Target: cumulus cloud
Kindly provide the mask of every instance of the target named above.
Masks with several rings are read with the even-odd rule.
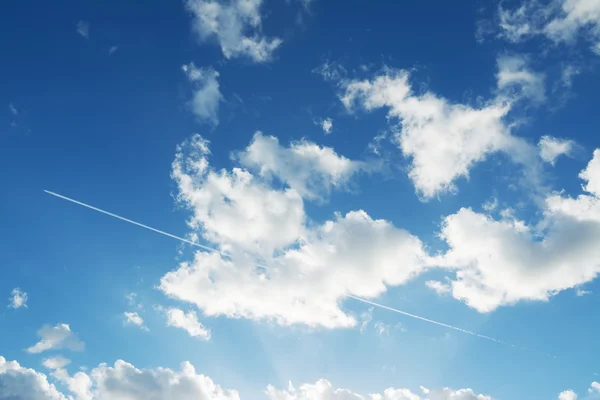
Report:
[[[261,30],[262,18],[260,14],[262,0],[185,0],[186,8],[193,16],[193,29],[201,41],[216,39],[218,42],[225,57],[229,59],[244,56],[248,57],[257,63],[269,61],[272,57],[273,53],[283,41],[278,38],[269,38],[263,35]]]
[[[27,308],[27,306],[28,294],[18,288],[14,288],[11,292],[11,296],[9,299],[9,307],[12,308],[17,309],[22,307]]]
[[[52,370],[52,376],[62,383],[77,400],[145,400],[149,399],[164,400],[240,400],[239,393],[234,390],[223,389],[207,376],[196,373],[194,366],[188,362],[183,362],[179,371],[159,367],[155,369],[139,369],[124,361],[118,360],[111,366],[103,363],[88,373],[78,372],[71,377],[64,368],[66,363],[54,362],[48,363],[47,367]],[[67,396],[58,392],[55,387],[47,382],[46,376],[33,370],[20,367],[16,362],[7,362],[0,356],[0,388],[4,389],[0,395],[0,399],[62,400],[73,399],[71,395]]]
[[[358,106],[368,111],[380,108],[388,108],[388,117],[400,123],[395,129],[395,138],[404,156],[410,159],[408,175],[420,195],[426,200],[436,195],[456,190],[455,181],[460,177],[469,177],[469,171],[475,164],[484,160],[491,153],[502,151],[506,152],[516,161],[522,163],[531,163],[536,154],[526,142],[511,135],[510,129],[504,120],[511,107],[511,102],[504,96],[493,99],[480,107],[453,103],[430,92],[419,95],[413,93],[407,70],[389,70],[371,80],[345,82],[344,89],[340,99],[348,110],[353,110]],[[503,75],[505,84],[518,78]]]
[[[287,391],[284,389],[278,389],[270,385],[267,388],[265,392],[269,400],[364,400],[368,399],[373,400],[492,400],[491,397],[476,393],[470,389],[453,390],[449,388],[445,388],[436,390],[430,390],[421,386],[422,395],[417,394],[408,389],[387,388],[382,394],[372,394],[365,396],[355,393],[347,389],[334,388],[330,382],[322,378],[314,384],[303,384],[299,388],[295,388],[290,381]]]
[[[549,2],[541,2],[537,0],[528,0],[516,9],[505,9],[500,6],[499,15],[501,36],[513,42],[519,42],[538,35],[544,36],[556,43],[562,43],[571,44],[575,42],[578,36],[584,36],[591,44],[592,50],[600,54],[600,3],[595,0],[553,0]]]
[[[5,400],[19,399],[36,400],[67,400],[67,397],[60,393],[53,384],[49,383],[45,375],[32,369],[22,367],[17,361],[7,361],[4,357],[0,356],[0,399]]]
[[[575,198],[565,197],[561,194],[552,194],[546,198],[543,220],[539,224],[530,225],[509,215],[498,220],[484,214],[479,214],[468,208],[464,208],[444,219],[440,237],[447,242],[449,249],[439,260],[439,264],[456,270],[456,277],[450,283],[453,296],[481,312],[488,312],[504,305],[511,305],[524,300],[544,301],[563,290],[575,288],[594,279],[600,272],[600,248],[597,244],[597,239],[600,235],[600,149],[594,152],[594,157],[579,176],[587,182],[582,188],[587,192]]]
[[[563,139],[550,136],[543,136],[538,143],[539,153],[540,156],[544,161],[553,165],[555,164],[556,160],[559,156],[564,155],[570,156],[574,150],[575,142],[571,140]]]
[[[194,63],[190,63],[181,67],[192,84],[194,93],[189,105],[190,109],[197,118],[201,121],[208,122],[214,125],[218,125],[219,120],[218,115],[220,102],[224,99],[220,91],[218,79],[219,73],[215,70],[211,68],[197,68]]]
[[[423,270],[426,253],[418,238],[384,220],[373,219],[363,210],[352,211],[320,224],[306,222],[303,200],[298,191],[306,187],[304,183],[275,188],[265,179],[241,168],[216,172],[210,166],[207,159],[209,152],[206,141],[197,136],[190,143],[180,148],[173,166],[173,176],[178,186],[178,198],[193,214],[189,225],[206,239],[228,254],[197,252],[193,260],[182,263],[179,268],[166,274],[161,280],[160,289],[170,297],[195,304],[205,315],[268,319],[283,325],[301,324],[331,328],[355,326],[356,318],[341,310],[341,303],[348,293],[364,297],[375,297],[386,291],[387,287],[402,284]],[[298,162],[297,171],[275,168],[277,156],[265,157],[264,171],[277,174],[284,182],[296,182],[294,175],[317,168],[322,171],[337,171],[339,158],[331,151],[311,147],[309,154],[289,155]],[[266,142],[278,151],[294,152],[294,146],[284,150],[269,138]],[[258,172],[263,167],[256,165]]]
[[[558,397],[558,400],[577,400],[578,396],[577,395],[574,391],[570,390],[566,390],[566,391],[561,392]]]
[[[185,312],[176,308],[170,308],[166,310],[167,320],[167,325],[183,329],[187,332],[190,336],[205,340],[209,340],[211,336],[211,331],[208,329],[198,321],[196,313],[192,311]]]
[[[46,325],[41,328],[36,334],[42,339],[34,345],[25,350],[30,353],[41,353],[49,350],[66,348],[75,351],[82,351],[84,348],[84,343],[78,339],[76,335],[71,330],[69,324],[61,323],[54,326]]]
[[[144,325],[144,321],[142,317],[136,312],[124,312],[125,322],[128,324],[135,325],[139,327],[143,330],[148,330],[148,328]]]
[[[274,177],[278,178],[304,198],[313,199],[320,198],[328,193],[332,187],[342,188],[346,186],[352,176],[358,172],[371,168],[365,163],[351,160],[337,154],[332,148],[320,146],[314,143],[304,140],[292,143],[288,148],[281,146],[277,138],[272,136],[265,136],[260,132],[256,132],[249,146],[242,152],[238,153],[238,157],[242,165],[250,169],[257,171],[260,176],[269,180]]]
[[[546,98],[545,91],[545,78],[544,74],[535,72],[529,68],[527,58],[520,55],[503,55],[498,58],[497,87],[503,95],[508,95],[510,99],[516,96],[522,96],[530,99],[536,103],[540,103],[544,102]]]

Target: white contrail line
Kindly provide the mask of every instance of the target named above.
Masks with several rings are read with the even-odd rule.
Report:
[[[203,249],[212,252],[217,252],[227,257],[231,257],[218,249],[203,245],[152,227],[146,225],[118,215],[79,201],[48,190],[42,190],[46,193],[56,197],[79,205],[115,218],[166,236],[183,242]],[[416,319],[460,332],[500,344],[529,351],[538,352],[540,351],[515,345],[484,335],[423,317],[380,304],[375,302],[351,295],[347,293],[346,297],[380,308],[407,316]],[[541,352],[539,352],[550,357],[557,358],[549,354]],[[266,268],[263,264],[255,264],[256,266]]]
[[[440,326],[474,336],[485,339],[501,344],[508,345],[514,347],[518,347],[497,339],[470,331],[457,327],[440,322],[416,315],[390,307],[377,303],[358,297],[351,295],[347,295],[347,297],[352,298],[358,301],[377,307],[404,315],[413,318]]]
[[[367,304],[390,311],[398,313],[406,316],[453,330],[497,343],[519,349],[542,354],[542,355],[556,359],[556,356],[535,349],[514,345],[498,339],[467,330],[454,326],[416,315],[397,309],[387,306],[368,300],[348,294],[345,296]]]
[[[59,198],[79,205],[107,215],[138,226],[160,234],[183,242],[206,250],[212,252],[217,252],[222,254],[228,256],[217,249],[206,246],[172,234],[166,232],[146,225],[129,219],[93,206],[76,200],[48,190],[42,190],[46,193]]]

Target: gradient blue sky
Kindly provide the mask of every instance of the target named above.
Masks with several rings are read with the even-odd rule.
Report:
[[[591,48],[599,42],[600,8],[595,1],[506,2],[464,1],[264,0],[259,8],[260,28],[242,25],[260,37],[283,40],[264,60],[244,52],[229,54],[217,34],[200,37],[193,15],[182,1],[151,0],[142,6],[132,1],[63,0],[55,2],[5,0],[0,15],[1,36],[0,149],[2,263],[0,289],[0,356],[43,374],[61,392],[72,395],[66,383],[41,362],[57,354],[69,358],[68,374],[121,359],[141,369],[169,368],[176,371],[184,360],[222,387],[237,390],[242,399],[261,399],[268,384],[280,389],[325,380],[363,396],[390,388],[407,388],[425,397],[419,388],[469,388],[495,399],[554,399],[570,388],[582,398],[593,398],[600,368],[598,275],[600,260],[593,238],[599,231],[599,201],[590,188],[600,177],[589,168],[587,193],[578,174],[588,166],[599,143],[599,56]],[[200,250],[43,193],[48,189],[182,237],[193,231],[186,223],[198,207],[175,200],[182,192],[172,174],[177,148],[197,133],[210,143],[210,166],[216,171],[241,166],[237,153],[248,147],[257,131],[277,138],[282,148],[308,143],[332,149],[340,156],[366,163],[370,171],[352,175],[339,187],[328,181],[317,199],[302,198],[310,229],[354,210],[364,210],[371,218],[384,220],[420,239],[427,254],[443,257],[450,245],[439,236],[444,218],[468,207],[492,221],[522,221],[530,230],[519,238],[539,244],[550,230],[564,222],[544,208],[546,198],[588,195],[592,204],[577,220],[586,226],[559,234],[558,247],[574,237],[569,232],[591,232],[592,239],[577,237],[567,250],[578,256],[558,280],[540,288],[548,300],[527,300],[527,294],[485,312],[455,292],[440,294],[426,286],[426,281],[456,279],[465,264],[432,265],[397,285],[389,284],[375,296],[358,295],[389,306],[498,339],[518,347],[500,344],[370,306],[349,298],[335,298],[343,311],[357,319],[354,327],[327,327],[301,322],[287,326],[270,317],[258,318],[217,311],[208,317],[202,307],[166,294],[159,287],[162,278]],[[407,130],[409,116],[389,114],[393,101],[368,109],[376,91],[357,93],[350,108],[340,101],[352,85],[394,75],[399,70],[409,71],[414,99],[427,92],[450,104],[479,109],[495,103],[512,104],[501,122],[527,156],[525,161],[514,163],[512,150],[480,150],[465,175],[452,178],[453,189],[425,198],[409,173],[415,159],[402,152],[393,136]],[[85,345],[84,351],[55,348],[38,354],[25,351],[40,340],[40,328],[65,323]],[[211,337],[205,341],[167,324],[166,308],[194,310]],[[544,281],[548,259],[532,266],[533,253],[521,263],[515,257],[492,268],[500,278],[504,269],[518,269],[533,282]],[[553,166],[537,153],[542,136],[572,140]],[[564,27],[564,41],[548,28],[555,21],[570,21],[567,4],[591,4],[581,25]],[[524,62],[504,87],[498,82],[503,57]],[[274,190],[295,189],[276,165],[272,173],[277,179],[260,181]],[[230,249],[227,240],[213,240],[199,226],[199,243]],[[26,307],[10,307],[15,287],[27,293]],[[220,100],[202,90],[211,84],[211,71],[216,71]],[[125,312],[137,312],[147,330],[125,321]],[[198,68],[204,76],[194,83],[181,68]],[[193,0],[234,8],[239,1]],[[448,144],[468,147],[473,138],[463,142],[448,133]],[[238,222],[240,231],[257,229],[250,220]],[[334,121],[328,135],[320,125],[327,117]],[[533,18],[541,9],[551,12],[546,21]],[[528,34],[513,35],[529,18]],[[201,105],[190,102],[196,92],[206,97]],[[527,170],[535,170],[538,181],[527,180]],[[326,399],[297,394],[289,399]],[[496,199],[497,208],[486,210],[483,205]],[[433,152],[423,162],[438,163]],[[482,244],[465,242],[463,251]],[[491,292],[500,287],[489,277]],[[541,101],[533,92],[541,89],[545,93]],[[259,171],[242,164],[259,179]],[[299,276],[290,278],[292,292]],[[277,251],[296,248],[291,242]],[[503,242],[490,237],[490,246]],[[0,364],[0,393],[4,381]],[[486,264],[485,256],[472,262]],[[259,296],[255,302],[274,301]]]

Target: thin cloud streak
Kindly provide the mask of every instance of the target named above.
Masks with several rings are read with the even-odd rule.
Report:
[[[394,312],[416,319],[433,324],[457,331],[480,338],[485,339],[500,344],[523,350],[540,353],[549,357],[556,358],[550,354],[538,351],[538,350],[527,348],[511,344],[495,338],[480,334],[447,324],[416,315],[390,307],[364,299],[351,295],[346,295],[348,297],[367,304],[390,311]]]
[[[212,252],[217,252],[222,254],[228,257],[228,255],[222,252],[217,249],[209,247],[163,231],[129,219],[118,215],[93,206],[76,200],[48,190],[42,190],[46,193],[56,197],[79,205],[118,219],[163,235],[183,242],[206,250]]]

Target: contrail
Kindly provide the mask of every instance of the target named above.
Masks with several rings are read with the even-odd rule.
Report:
[[[501,344],[508,345],[513,347],[517,347],[516,345],[512,345],[503,341],[460,328],[440,322],[423,317],[419,316],[374,302],[351,295],[347,295],[347,297],[352,298],[356,300],[367,304],[394,312],[413,318],[433,324],[474,336]]]
[[[538,350],[515,345],[505,342],[501,340],[457,327],[416,315],[397,309],[390,307],[368,300],[348,294],[345,296],[367,304],[390,311],[398,313],[406,316],[453,330],[487,340],[500,344],[527,351],[538,353],[556,359],[556,356]]]
[[[209,247],[169,233],[146,225],[118,215],[79,201],[45,189],[44,192],[56,197],[79,205],[132,224],[160,234],[206,250],[210,252],[216,252],[228,257],[230,256],[215,248]],[[390,311],[394,312],[416,319],[446,328],[504,345],[529,351],[537,352],[539,351],[518,346],[490,337],[447,324],[416,315],[377,303],[348,294],[345,296],[367,304]],[[266,268],[264,265],[254,264],[257,266]],[[542,353],[550,357],[557,358],[549,354]]]
[[[172,234],[166,232],[146,225],[129,219],[93,206],[70,198],[54,192],[46,190],[42,190],[46,193],[59,198],[79,205],[107,215],[152,231],[160,234],[183,242],[206,250],[212,252],[214,252],[223,253],[217,249],[206,246]]]

